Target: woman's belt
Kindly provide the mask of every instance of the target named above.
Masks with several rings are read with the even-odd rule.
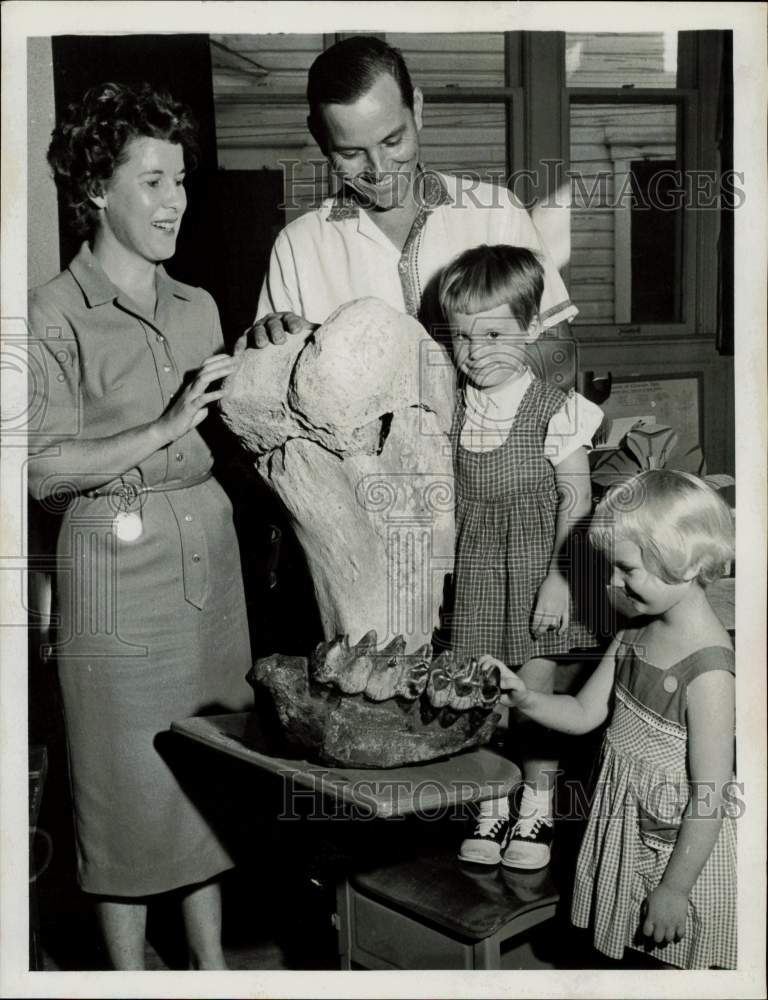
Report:
[[[173,480],[154,485],[144,485],[131,480],[115,480],[103,487],[92,490],[84,491],[84,495],[89,498],[94,498],[110,496],[119,498],[123,503],[131,503],[140,496],[151,493],[175,491],[189,488],[203,483],[212,477],[211,469],[196,476],[183,480]]]

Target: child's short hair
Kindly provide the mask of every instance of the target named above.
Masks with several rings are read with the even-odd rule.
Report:
[[[489,245],[483,244],[463,252],[444,269],[439,286],[439,300],[444,314],[456,313],[473,314],[491,309],[503,304],[508,304],[513,315],[526,327],[537,317],[544,288],[544,269],[536,255],[526,248],[507,245]]]
[[[730,509],[717,492],[696,476],[684,472],[668,470],[652,470],[639,473],[629,480],[612,487],[598,505],[589,532],[590,541],[599,550],[608,552],[617,541],[631,541],[640,548],[644,567],[666,583],[673,584],[688,580],[691,568],[698,566],[697,579],[703,586],[723,576],[734,555],[734,525]]]

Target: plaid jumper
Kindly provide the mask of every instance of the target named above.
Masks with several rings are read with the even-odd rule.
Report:
[[[554,468],[545,454],[544,443],[551,418],[564,406],[567,397],[562,391],[534,377],[522,400],[504,444],[490,451],[473,452],[459,443],[466,413],[463,395],[460,391],[451,433],[456,490],[456,543],[454,603],[451,625],[452,648],[462,660],[488,652],[511,666],[519,666],[533,657],[556,657],[578,646],[595,646],[593,634],[572,618],[572,626],[562,637],[551,632],[536,640],[529,629],[538,591],[548,571],[554,543],[558,500]]]
[[[686,969],[736,968],[736,835],[734,815],[725,816],[717,841],[689,896],[685,935],[682,940],[659,948],[641,934],[643,904],[649,892],[660,883],[675,845],[690,792],[687,762],[686,692],[688,684],[706,670],[734,671],[734,652],[722,647],[706,647],[663,671],[644,660],[626,640],[618,652],[615,704],[611,723],[604,740],[602,764],[578,861],[571,917],[577,927],[593,927],[594,947],[612,958],[622,959],[625,947],[646,951],[664,962]]]

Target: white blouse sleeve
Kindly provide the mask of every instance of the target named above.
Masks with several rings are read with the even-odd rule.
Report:
[[[593,436],[600,425],[604,415],[602,409],[578,393],[572,390],[568,395],[563,407],[551,418],[545,440],[545,455],[554,467],[581,447],[590,447]]]

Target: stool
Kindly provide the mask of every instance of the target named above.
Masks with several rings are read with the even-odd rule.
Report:
[[[463,864],[457,860],[455,845],[446,850],[441,844],[434,853],[423,852],[418,858],[351,876],[337,888],[337,925],[342,969],[352,969],[354,965],[367,969],[501,969],[501,944],[554,916],[559,898],[548,869],[532,872],[513,871],[507,868]]]

